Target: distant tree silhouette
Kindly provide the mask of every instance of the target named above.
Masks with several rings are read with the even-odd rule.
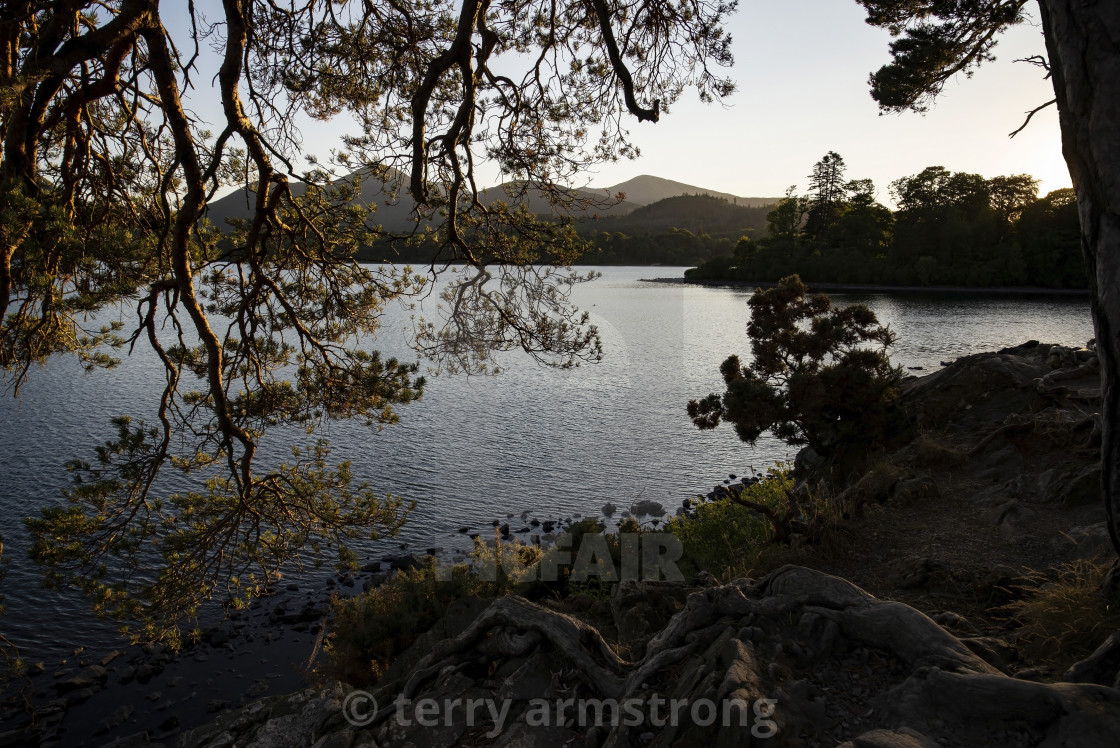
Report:
[[[844,178],[846,166],[841,156],[834,151],[830,151],[815,164],[809,177],[808,208],[805,232],[811,240],[820,244],[828,228],[835,222],[843,208],[846,196],[846,185]]]

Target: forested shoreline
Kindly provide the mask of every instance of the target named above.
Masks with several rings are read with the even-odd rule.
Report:
[[[794,272],[810,283],[863,284],[894,286],[1034,287],[1064,289],[1086,287],[1086,270],[1081,251],[1076,198],[1072,189],[1059,189],[1039,197],[1037,180],[1025,174],[989,178],[934,166],[891,183],[889,190],[898,210],[892,211],[877,200],[875,187],[870,180],[846,180],[843,159],[832,151],[814,166],[807,194],[798,194],[793,186],[767,217],[767,234],[757,240],[746,235],[737,242],[733,252],[707,261],[685,273],[689,280],[775,281]]]

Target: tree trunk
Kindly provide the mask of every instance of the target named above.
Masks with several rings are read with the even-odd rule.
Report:
[[[1060,119],[1063,149],[1078,199],[1083,250],[1087,263],[1097,347],[1101,365],[1103,438],[1101,448],[1102,470],[1102,490],[1113,547],[1120,553],[1120,385],[1120,251],[1120,3],[1115,0],[1040,0],[1041,17]]]

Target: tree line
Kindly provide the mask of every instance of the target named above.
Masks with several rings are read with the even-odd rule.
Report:
[[[1085,288],[1087,275],[1080,244],[1078,210],[1073,189],[1065,188],[1038,196],[1038,180],[1026,174],[988,177],[933,166],[890,183],[889,193],[897,209],[893,211],[877,200],[875,185],[868,179],[846,180],[844,160],[831,151],[813,166],[805,195],[792,187],[767,216],[767,234],[758,240],[743,236],[730,254],[714,258],[685,273],[690,278],[772,282],[793,273],[810,282],[929,286],[1033,286],[1049,288]]]

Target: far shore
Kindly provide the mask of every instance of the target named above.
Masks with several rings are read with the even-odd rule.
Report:
[[[805,281],[811,291],[850,293],[907,293],[986,295],[990,294],[1085,297],[1089,295],[1089,289],[1058,289],[1034,287],[977,287],[955,286],[901,286],[858,284],[817,283]],[[776,281],[742,281],[719,279],[692,279],[681,277],[640,279],[644,282],[670,284],[682,284],[719,287],[731,287],[770,288],[778,285]]]

